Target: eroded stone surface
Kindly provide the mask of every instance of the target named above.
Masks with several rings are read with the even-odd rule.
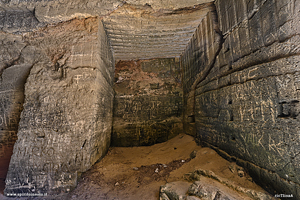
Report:
[[[11,7],[16,7],[25,8],[34,11],[35,15],[39,21],[43,22],[54,23],[52,22],[66,21],[76,17],[104,16],[109,14],[119,7],[126,3],[139,6],[147,5],[152,7],[156,10],[173,10],[182,8],[187,7],[191,7],[195,5],[211,2],[211,0],[190,0],[179,2],[175,0],[168,0],[164,1],[156,0],[127,0],[129,1],[113,0],[99,1],[95,0],[85,1],[78,0],[74,1],[66,0],[48,0],[44,1],[34,0],[4,0],[0,2],[0,7],[4,6]]]
[[[119,0],[99,1],[93,0],[88,2],[79,0],[75,1],[66,0],[62,1],[53,0],[49,1],[0,1],[0,29],[9,32],[20,33],[33,30],[39,27],[45,26],[52,23],[56,23],[70,20],[76,18],[100,17],[103,18],[106,30],[112,46],[114,49],[114,55],[117,60],[164,58],[170,58],[179,57],[199,23],[208,11],[214,8],[212,1],[206,0],[191,0],[174,3],[174,0],[161,1],[155,0],[148,1],[140,0],[121,1]]]
[[[178,57],[185,49],[188,42],[192,36],[195,30],[207,12],[214,9],[213,3],[207,3],[205,4],[196,4],[192,6],[175,10],[155,9],[155,4],[152,6],[148,4],[140,6],[128,4],[125,4],[108,16],[104,18],[104,24],[107,30],[108,36],[114,50],[115,59],[119,60],[163,58],[171,58]]]
[[[40,32],[36,32],[27,35],[25,39],[31,48],[35,48],[38,56],[31,70],[25,86],[25,101],[18,132],[18,139],[14,147],[14,153],[11,159],[9,170],[6,180],[5,195],[27,193],[34,194],[45,193],[49,194],[64,191],[69,191],[77,185],[77,173],[85,171],[101,157],[105,154],[110,144],[110,137],[112,121],[112,104],[113,96],[112,85],[114,66],[112,56],[101,21],[96,18],[91,18],[84,20],[74,20]]]
[[[37,19],[34,14],[34,12],[22,7],[13,7],[5,6],[0,4],[0,30],[7,32],[14,33],[19,33],[31,31],[39,27],[43,26],[43,23],[40,23]]]
[[[200,5],[208,1],[188,0],[179,3],[175,1],[158,1],[130,0],[124,3],[118,0],[102,1],[71,1],[1,0],[0,11],[1,46],[0,51],[1,97],[1,144],[7,144],[11,146],[16,138],[12,131],[16,130],[19,112],[21,111],[23,83],[27,77],[28,70],[32,69],[26,85],[24,110],[20,124],[19,139],[16,145],[8,180],[7,191],[22,188],[20,192],[37,190],[43,192],[50,190],[65,191],[76,185],[76,171],[84,171],[104,153],[109,143],[109,131],[111,124],[112,90],[114,65],[109,46],[113,45],[115,57],[131,59],[158,57],[172,57],[181,56],[181,65],[183,70],[184,110],[184,122],[186,131],[195,136],[204,144],[225,151],[242,164],[273,193],[289,193],[299,199],[299,115],[300,111],[299,96],[299,4],[298,0],[293,1],[257,0],[215,0],[216,12],[212,3]],[[115,114],[118,118],[115,122],[119,125],[127,124],[124,132],[137,133],[131,139],[138,144],[150,144],[166,137],[159,134],[170,129],[178,120],[179,103],[180,93],[174,93],[173,89],[162,90],[162,82],[153,81],[143,88],[146,93],[140,94],[136,84],[131,88],[122,88],[128,92],[137,91],[139,93],[118,94],[115,102],[120,112]],[[77,20],[91,16],[103,17],[105,27],[94,18]],[[144,129],[137,123],[140,119],[151,123]],[[26,32],[35,30],[41,26],[45,28],[28,35],[20,35]],[[145,65],[140,74],[150,73]],[[122,82],[122,75],[115,80]],[[158,115],[169,119],[163,121]],[[155,139],[150,133],[156,131]],[[48,23],[64,22],[58,25]],[[112,43],[107,42],[106,34]],[[147,107],[141,109],[140,105]]]
[[[256,176],[257,180],[264,182],[264,186],[274,193],[284,193],[293,194],[294,199],[300,198],[296,188],[299,188],[299,168],[297,147],[299,144],[298,137],[294,134],[299,132],[299,97],[298,82],[299,70],[298,66],[299,60],[299,43],[298,28],[299,14],[294,11],[298,9],[298,3],[287,1],[278,2],[273,0],[257,1],[229,1],[217,0],[216,5],[219,24],[223,39],[221,47],[207,73],[198,72],[198,77],[184,90],[187,109],[191,113],[195,112],[195,125],[187,123],[186,127],[193,127],[197,132],[197,137],[202,144],[209,144],[223,150],[235,157],[255,164],[257,169],[250,164],[246,164]],[[207,60],[197,55],[198,50],[194,47],[201,45],[210,39],[202,39],[193,41],[182,58],[183,67],[188,69],[184,76],[186,80],[191,80],[195,77],[188,72],[193,70],[193,60],[198,59],[200,63]],[[274,172],[278,174],[281,178],[277,177]]]
[[[209,72],[213,65],[215,61],[215,57],[218,53],[222,44],[222,36],[219,29],[217,21],[217,14],[215,10],[211,10],[213,11],[208,12],[201,22],[198,26],[193,36],[182,55],[180,60],[183,71],[182,81],[183,85],[184,99],[184,118],[183,116],[184,127],[187,133],[196,136],[195,119],[195,89],[199,80],[202,81]]]
[[[0,158],[1,162],[0,167],[0,187],[2,191],[4,186],[4,181],[6,177],[11,156],[13,152],[13,147],[15,142],[17,138],[17,134],[18,126],[20,118],[20,114],[23,108],[24,94],[24,84],[31,68],[32,64],[23,59],[25,54],[26,43],[21,39],[23,37],[0,32],[0,37],[1,42],[0,67]],[[29,56],[28,58],[33,57]]]
[[[190,183],[182,181],[178,181],[178,182],[167,183],[166,185],[162,186],[161,185],[160,192],[160,200],[173,200],[178,199],[182,200],[186,199],[186,193],[190,185]]]
[[[114,89],[116,93],[114,101],[114,116],[112,140],[112,145],[119,146],[130,146],[149,145],[166,141],[178,134],[182,131],[182,125],[181,121],[182,111],[182,93],[180,79],[181,74],[179,64],[175,59],[152,59],[154,60],[124,61],[117,63],[116,68]]]
[[[236,192],[234,188],[230,188],[224,185],[218,183],[214,180],[207,179],[202,177],[203,180],[192,182],[194,183],[183,181],[179,181],[168,183],[165,185],[161,186],[160,191],[160,200],[218,200],[236,200],[243,199],[248,200],[252,199],[269,200],[274,200],[276,199],[267,194],[260,194],[255,196],[248,196],[247,194],[243,194],[243,192],[237,191]],[[256,191],[250,191],[256,194]]]

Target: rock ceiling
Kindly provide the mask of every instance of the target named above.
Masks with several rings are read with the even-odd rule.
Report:
[[[12,8],[15,10],[22,10],[22,12],[26,9],[32,13],[40,23],[55,23],[69,20],[74,18],[98,16],[102,18],[113,48],[114,55],[116,60],[144,59],[155,58],[178,57],[184,51],[196,28],[200,23],[202,19],[211,8],[211,0],[187,0],[183,1],[179,0],[130,0],[126,1],[114,0],[53,0],[45,0],[41,1],[33,0],[0,0],[0,14],[5,15],[6,11]]]
[[[103,19],[107,32],[111,42],[116,60],[141,59],[168,57],[177,57],[183,52],[200,22],[210,8],[209,4],[204,4],[177,10],[154,10],[151,5],[137,6],[133,6],[129,4],[125,4],[107,17]]]

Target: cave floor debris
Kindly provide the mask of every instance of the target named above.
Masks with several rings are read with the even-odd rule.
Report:
[[[167,183],[179,181],[188,181],[187,177],[191,176],[188,174],[200,169],[209,172],[213,172],[213,174],[223,180],[227,180],[233,184],[256,192],[266,193],[263,189],[254,183],[250,177],[237,165],[222,158],[213,150],[209,148],[197,146],[192,136],[181,134],[169,141],[151,146],[139,147],[111,147],[105,157],[94,165],[91,169],[81,175],[77,188],[68,194],[62,194],[55,197],[17,198],[21,199],[88,199],[115,200],[139,200],[143,199],[152,200],[158,200],[159,196],[160,186],[164,185]],[[246,199],[251,199],[246,194],[238,193]],[[224,187],[227,191],[228,187],[223,184],[218,184],[219,187]],[[5,197],[1,194],[0,199],[15,199]],[[190,186],[193,182],[190,180]]]

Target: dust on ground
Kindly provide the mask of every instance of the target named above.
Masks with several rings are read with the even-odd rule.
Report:
[[[264,190],[254,183],[250,177],[245,173],[241,178],[236,171],[232,172],[231,168],[237,165],[228,161],[219,156],[215,151],[209,148],[204,148],[197,146],[192,136],[181,134],[166,142],[145,147],[111,147],[106,156],[89,170],[82,175],[75,190],[67,194],[56,197],[53,199],[90,199],[113,200],[158,200],[160,186],[170,182],[184,180],[184,175],[197,169],[210,170],[214,172],[217,176],[227,179],[239,186],[255,190],[259,192],[264,192]],[[191,152],[195,153],[195,158],[191,159]],[[46,197],[46,199],[51,199],[51,197]]]
[[[115,147],[111,148],[106,156],[99,162],[94,165],[88,172],[84,173],[75,190],[68,195],[69,199],[87,199],[128,200],[138,200],[142,199],[153,200],[158,200],[160,186],[173,181],[183,180],[184,175],[197,169],[212,170],[216,175],[230,180],[240,186],[263,192],[259,186],[252,182],[250,177],[246,174],[242,177],[238,176],[237,172],[234,173],[230,170],[235,163],[231,163],[221,157],[213,150],[209,148],[204,148],[197,146],[193,138],[187,135],[182,134],[166,142],[146,147]],[[196,157],[192,160],[189,155],[196,150]]]

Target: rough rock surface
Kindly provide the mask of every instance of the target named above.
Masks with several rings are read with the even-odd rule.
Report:
[[[0,0],[0,7],[14,7],[25,8],[29,10],[33,11],[37,19],[41,22],[45,22],[49,23],[65,21],[78,17],[84,17],[98,16],[102,17],[109,14],[119,7],[126,3],[134,5],[142,6],[146,4],[151,6],[156,10],[173,10],[205,3],[212,1],[210,0],[188,0],[184,1],[170,0],[163,1],[157,0],[127,0],[129,1],[113,0],[98,1],[96,0],[85,1],[79,0],[47,0],[43,1],[37,0]]]
[[[0,66],[0,124],[0,158],[1,162],[0,167],[0,178],[1,180],[0,187],[2,191],[4,186],[3,184],[7,173],[8,167],[13,150],[14,144],[17,138],[17,133],[20,116],[20,114],[23,108],[24,94],[24,84],[31,68],[31,64],[27,62],[18,63],[19,60],[21,60],[22,50],[27,45],[22,41],[22,37],[10,35],[11,34],[0,33],[0,39],[2,42],[0,57],[1,57]]]
[[[294,199],[300,199],[299,152],[299,114],[300,110],[299,97],[299,28],[299,1],[283,1],[265,0],[261,1],[247,0],[216,0],[216,4],[219,27],[222,39],[218,49],[213,48],[212,38],[205,38],[205,33],[191,41],[181,59],[184,70],[184,86],[186,111],[185,118],[185,127],[193,132],[201,143],[226,151],[232,158],[240,160],[253,176],[274,194],[282,193],[293,194]],[[197,69],[197,63],[207,63],[202,70],[196,72],[197,76],[192,72]],[[196,117],[191,121],[196,123],[189,123],[188,116]],[[209,27],[204,21],[201,27]]]
[[[71,192],[53,196],[29,198],[27,197],[20,198],[4,197],[0,195],[1,200],[62,200],[70,199],[75,200],[90,199],[92,200],[97,199],[114,200],[118,199],[127,200],[158,200],[160,186],[170,183],[181,181],[185,183],[183,193],[187,192],[190,185],[199,180],[206,185],[215,186],[221,191],[227,191],[227,194],[235,193],[233,186],[243,188],[258,194],[267,194],[264,190],[252,181],[246,172],[244,177],[238,176],[237,172],[233,173],[229,168],[242,170],[236,163],[227,161],[210,148],[198,146],[192,137],[184,134],[181,134],[165,142],[150,146],[130,147],[111,147],[107,155],[93,166],[87,172],[83,173],[79,180],[76,189]],[[243,197],[238,200],[246,200],[254,199],[242,193],[238,194]],[[195,196],[186,196],[190,200],[200,200]],[[196,152],[194,159],[190,159],[190,152]],[[223,180],[222,184],[215,179]],[[230,186],[226,186],[225,182],[230,183]],[[207,175],[213,175],[210,179]]]
[[[186,194],[190,186],[190,183],[181,181],[179,181],[177,182],[167,183],[166,185],[162,186],[161,185],[160,192],[160,200],[185,200],[187,195]]]
[[[195,121],[195,92],[196,84],[199,78],[202,79],[207,75],[215,61],[215,57],[218,53],[222,44],[222,38],[217,21],[217,15],[216,10],[212,10],[206,14],[197,28],[194,34],[187,47],[181,56],[180,62],[183,73],[182,79],[184,96],[184,117],[183,119],[185,131],[189,134],[196,136]]]
[[[227,192],[227,189],[220,189],[223,187],[218,187],[218,184],[208,183],[201,180],[207,180],[203,177],[209,178],[220,183],[229,188],[244,195],[248,196],[247,198],[263,200],[267,200],[276,199],[276,198],[267,193],[254,190],[240,186],[235,183],[234,182],[216,175],[213,171],[209,170],[198,169],[190,173],[186,174],[186,179],[190,181],[195,179],[195,182],[189,187],[188,194],[197,196],[201,198],[214,199],[223,199],[221,198],[235,199],[233,193]],[[237,167],[241,171],[245,171],[241,167]],[[229,165],[229,169],[232,169],[233,165]],[[240,176],[237,171],[236,175]],[[249,181],[253,181],[250,177]],[[233,174],[235,173],[231,171]]]
[[[7,177],[7,187],[6,194],[11,192],[28,193],[59,191],[66,191],[76,185],[76,171],[81,172],[89,168],[98,158],[104,154],[109,144],[109,136],[112,117],[112,104],[113,58],[109,47],[113,45],[115,58],[122,54],[117,49],[119,38],[114,38],[117,32],[121,33],[123,52],[129,52],[130,45],[126,45],[127,41],[123,32],[124,23],[121,19],[125,16],[126,32],[134,36],[128,41],[137,41],[135,48],[145,42],[153,45],[142,46],[135,54],[128,54],[127,59],[134,58],[145,58],[145,51],[149,59],[156,56],[165,57],[175,56],[181,52],[202,16],[209,8],[211,4],[200,5],[209,1],[203,0],[190,0],[174,4],[174,1],[131,1],[125,2],[116,0],[106,1],[55,1],[19,0],[15,1],[1,0],[0,5],[1,56],[0,63],[1,85],[1,129],[1,180],[4,180],[12,151],[12,147],[17,138],[16,131],[19,126],[19,135],[11,162],[11,170]],[[180,117],[181,113],[181,93],[176,89],[166,89],[170,92],[162,97],[158,95],[154,99],[142,97],[138,97],[137,101],[144,102],[148,107],[144,114],[151,114],[153,124],[148,126],[144,134],[142,129],[134,129],[140,133],[139,144],[150,144],[163,141],[177,134],[181,127]],[[105,20],[104,27],[96,19],[91,16],[101,17]],[[143,19],[144,26],[139,27],[139,31],[133,32],[139,25],[139,19]],[[167,120],[162,120],[162,116],[158,117],[159,112],[164,112]],[[164,52],[155,53],[158,48],[165,46]],[[149,133],[154,130],[160,136],[153,135],[149,138]],[[113,24],[114,28],[109,25],[117,19],[117,24]],[[168,86],[173,87],[174,78]],[[108,35],[112,44],[105,39]],[[21,123],[19,116],[23,109]],[[25,87],[25,103],[23,106],[24,92]],[[159,40],[159,45],[151,48]],[[19,75],[11,79],[13,73]],[[179,41],[178,36],[186,38]],[[177,43],[169,45],[171,40]],[[176,81],[181,78],[176,74]],[[171,134],[167,134],[167,130],[171,130]],[[51,179],[49,174],[55,174]],[[59,145],[64,142],[68,145]],[[159,25],[158,30],[153,29]],[[20,174],[14,173],[15,169]],[[30,76],[27,78],[30,69]],[[168,19],[168,23],[163,22]],[[150,49],[154,54],[150,54]],[[169,73],[167,69],[165,75]]]
[[[208,11],[213,9],[213,3],[201,4],[175,10],[165,9],[157,9],[148,3],[142,6],[126,4],[116,10],[111,14],[103,19],[111,44],[114,50],[115,59],[119,60],[165,58],[171,58],[178,57],[184,50],[188,42],[192,36],[196,28]]]
[[[43,26],[44,24],[39,22],[35,16],[33,11],[31,11],[25,8],[19,7],[15,7],[1,6],[1,2],[0,5],[0,30],[5,32],[14,33],[21,34],[19,33],[31,31],[36,29],[39,27]]]
[[[221,184],[214,180],[207,178],[201,177],[201,179],[192,183],[185,181],[179,181],[168,183],[165,185],[161,186],[160,191],[160,200],[241,200],[239,199],[248,200],[252,199],[263,200],[273,200],[277,199],[265,193],[258,193],[253,190],[247,190],[248,194],[243,191],[237,191],[236,188],[221,186]],[[227,180],[227,184],[231,182]],[[216,178],[215,176],[211,178]]]
[[[5,195],[30,193],[35,194],[49,194],[64,191],[69,191],[77,185],[77,174],[90,168],[100,157],[104,156],[110,144],[110,138],[112,122],[112,108],[113,92],[112,88],[114,67],[114,63],[101,20],[94,18],[75,20],[26,35],[25,40],[29,45],[25,48],[36,56],[25,86],[25,98],[24,109],[22,113],[18,131],[18,139],[14,147],[14,153],[11,159],[6,181]]]
[[[213,5],[206,0],[169,1],[151,0],[129,0],[125,2],[118,0],[101,1],[39,0],[0,0],[0,73],[1,77],[0,94],[0,138],[1,176],[5,176],[5,170],[10,158],[12,145],[16,139],[16,131],[19,127],[18,137],[7,178],[7,193],[12,192],[24,193],[68,191],[76,185],[76,172],[86,171],[99,157],[105,154],[109,144],[112,119],[114,57],[118,59],[165,58],[179,58],[183,72],[184,112],[184,125],[186,132],[196,137],[198,141],[215,149],[222,155],[235,160],[245,167],[251,175],[273,194],[292,194],[294,199],[300,199],[299,115],[300,111],[299,30],[299,0],[216,0]],[[137,122],[138,115],[144,121],[149,120],[156,125],[145,130],[135,124],[131,129],[131,133],[138,133],[138,137],[134,137],[135,144],[151,144],[158,141],[161,136],[149,137],[151,130],[171,130],[169,124],[174,125],[173,118],[177,122],[180,109],[179,95],[168,89],[173,94],[165,97],[158,92],[164,92],[157,82],[151,82],[149,91],[157,91],[133,97],[118,94],[115,103],[123,112],[113,113],[123,122],[128,119]],[[138,102],[143,102],[149,107],[136,115],[135,109],[139,109]],[[168,122],[158,118],[152,121],[151,117],[160,115],[161,109]],[[168,102],[157,109],[151,109],[160,102]],[[124,109],[119,105],[127,101],[128,107]],[[141,70],[140,75],[148,73]]]
[[[130,146],[151,145],[160,142],[164,142],[182,132],[182,93],[180,80],[181,73],[179,63],[172,59],[155,59],[151,60],[129,61],[121,61],[116,64],[114,91],[115,89],[114,110],[114,115],[112,141],[112,146]]]

